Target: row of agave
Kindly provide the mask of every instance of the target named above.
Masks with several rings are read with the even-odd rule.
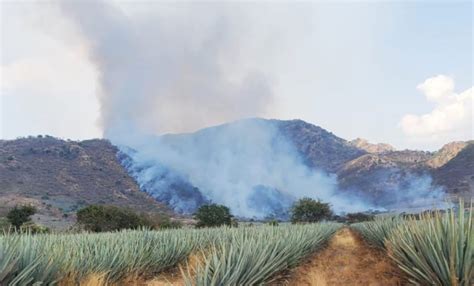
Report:
[[[269,226],[241,231],[234,231],[229,240],[215,245],[209,250],[202,254],[201,262],[193,269],[194,273],[182,271],[185,278],[185,285],[213,286],[218,285],[260,285],[271,282],[275,279],[275,274],[295,266],[304,257],[320,248],[337,230],[341,225],[334,223],[325,223],[323,224],[299,225],[286,225],[278,227]]]
[[[85,233],[79,234],[42,234],[38,235],[22,234],[12,234],[0,235],[0,285],[54,285],[66,281],[76,284],[93,274],[105,274],[105,281],[113,283],[129,277],[154,275],[185,260],[194,252],[206,253],[205,264],[197,270],[195,281],[200,285],[229,285],[233,283],[207,283],[207,274],[212,272],[211,280],[252,282],[265,281],[275,272],[294,265],[298,259],[314,250],[334,232],[337,226],[332,224],[271,227],[270,226],[233,228],[193,229],[168,230],[160,231],[141,230],[94,234]],[[246,272],[239,271],[239,277],[217,277],[228,273],[234,269],[246,270]],[[225,265],[220,263],[223,258]],[[250,267],[255,269],[249,272]]]
[[[351,226],[359,231],[366,240],[377,246],[383,247],[387,250],[389,255],[407,275],[410,282],[416,285],[436,285],[469,286],[474,285],[474,234],[473,221],[474,209],[472,205],[466,210],[462,201],[456,211],[454,208],[443,212],[436,211],[415,217],[388,217],[369,222],[355,224]]]
[[[106,281],[113,282],[131,276],[151,275],[159,272],[166,268],[173,266],[187,258],[192,251],[199,249],[221,238],[217,229],[197,230],[190,229],[186,230],[173,230],[159,231],[141,230],[94,234],[42,234],[38,235],[22,234],[9,234],[0,236],[0,285],[53,285],[62,280],[67,279],[78,282],[93,274],[106,274]]]

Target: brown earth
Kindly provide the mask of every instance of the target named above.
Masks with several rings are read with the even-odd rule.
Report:
[[[140,190],[138,185],[122,166],[117,158],[119,149],[106,140],[67,141],[47,136],[23,138],[14,140],[0,140],[0,217],[5,215],[14,205],[30,204],[38,208],[38,214],[33,218],[35,222],[56,229],[66,229],[74,223],[75,212],[82,207],[92,204],[105,204],[126,207],[142,212],[174,214],[165,206]]]
[[[330,241],[327,247],[313,256],[309,260],[298,267],[293,271],[285,285],[332,286],[342,285],[346,286],[351,285],[378,286],[404,285],[401,273],[396,266],[383,251],[370,246],[351,230],[347,228],[342,228]]]

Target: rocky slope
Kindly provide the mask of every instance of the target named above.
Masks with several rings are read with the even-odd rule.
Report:
[[[0,216],[10,207],[19,203],[32,203],[40,208],[39,219],[56,221],[73,220],[75,210],[85,205],[93,203],[103,203],[126,206],[142,211],[160,212],[169,211],[160,201],[169,204],[178,200],[196,206],[207,201],[196,187],[186,181],[186,177],[178,176],[162,166],[160,176],[151,178],[147,183],[141,184],[142,190],[152,193],[157,184],[170,190],[153,198],[141,190],[133,176],[147,170],[133,164],[133,160],[106,140],[66,141],[50,137],[31,137],[22,139],[0,141]],[[283,121],[270,120],[277,127],[279,134],[291,143],[305,164],[310,167],[336,176],[339,191],[366,197],[374,202],[395,203],[400,200],[406,200],[415,192],[444,190],[451,194],[472,197],[474,192],[474,141],[449,143],[436,152],[412,151],[408,150],[398,151],[388,144],[372,144],[362,139],[347,141],[319,127],[300,120]],[[211,128],[192,134],[167,136],[162,137],[178,146],[186,139],[184,146],[208,145],[208,149],[199,156],[211,156],[215,161],[221,158],[213,156],[223,145],[211,141],[222,141],[226,135],[226,128],[233,128],[231,123],[215,129]],[[237,141],[243,138],[252,142],[254,134],[245,134],[246,128],[237,131],[238,136],[229,141]],[[263,188],[265,195],[274,199],[276,190]],[[243,151],[237,148],[233,153]],[[166,184],[161,183],[166,177]]]
[[[474,197],[474,141],[465,142],[465,147],[461,149],[457,149],[458,151],[455,155],[451,153],[452,159],[441,165],[441,166],[432,170],[432,174],[436,183],[444,186],[449,193],[464,195],[467,199]]]
[[[369,142],[365,139],[361,138],[357,138],[349,142],[352,145],[358,148],[366,151],[370,153],[381,153],[395,151],[395,148],[389,144],[384,143],[380,143],[374,144]]]
[[[61,227],[74,219],[74,211],[88,204],[109,204],[129,207],[140,211],[159,212],[167,211],[166,207],[139,190],[138,186],[116,159],[117,148],[105,140],[88,140],[79,142],[62,140],[49,137],[32,137],[14,140],[0,140],[0,217],[11,207],[17,204],[29,203],[38,207],[40,213],[35,217],[48,225],[55,225]]]

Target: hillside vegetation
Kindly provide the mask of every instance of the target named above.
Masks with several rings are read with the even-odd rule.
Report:
[[[117,148],[105,140],[67,141],[51,137],[31,137],[14,140],[0,140],[0,216],[4,216],[9,209],[16,205],[23,205],[30,204],[38,208],[38,214],[33,218],[43,224],[61,227],[67,227],[74,219],[74,212],[88,204],[103,204],[125,206],[135,210],[149,212],[163,212],[167,211],[166,207],[152,199],[145,193],[140,191],[138,186],[116,159]]]

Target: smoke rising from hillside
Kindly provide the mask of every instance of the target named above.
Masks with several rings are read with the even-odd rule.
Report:
[[[335,176],[311,169],[303,164],[293,145],[279,132],[277,122],[258,119],[247,119],[221,126],[208,128],[192,134],[174,135],[167,135],[152,139],[146,146],[139,146],[135,152],[123,149],[132,159],[133,164],[125,164],[138,181],[141,187],[159,199],[166,202],[178,211],[189,213],[195,210],[196,202],[210,201],[229,206],[236,216],[262,218],[268,215],[282,217],[291,205],[297,198],[308,197],[330,202],[335,212],[350,212],[366,210],[371,207],[359,199],[337,193],[337,181]],[[193,187],[197,187],[199,192],[194,191]]]
[[[89,48],[90,57],[100,73],[100,89],[101,119],[105,137],[121,147],[125,155],[122,162],[137,180],[141,188],[181,212],[190,213],[203,203],[211,201],[229,206],[235,215],[261,218],[268,215],[283,215],[294,200],[303,196],[321,199],[331,203],[336,212],[362,211],[374,207],[359,199],[337,192],[337,177],[307,167],[289,140],[281,135],[275,125],[261,120],[244,120],[224,127],[208,128],[195,134],[161,135],[170,132],[189,132],[205,127],[245,118],[264,115],[273,100],[271,75],[265,74],[253,65],[252,57],[245,54],[244,43],[251,39],[248,32],[256,27],[245,24],[240,17],[249,16],[232,5],[206,4],[157,4],[159,8],[145,13],[145,17],[132,17],[117,7],[104,2],[65,2],[61,3],[65,15],[73,21],[81,32]]]

